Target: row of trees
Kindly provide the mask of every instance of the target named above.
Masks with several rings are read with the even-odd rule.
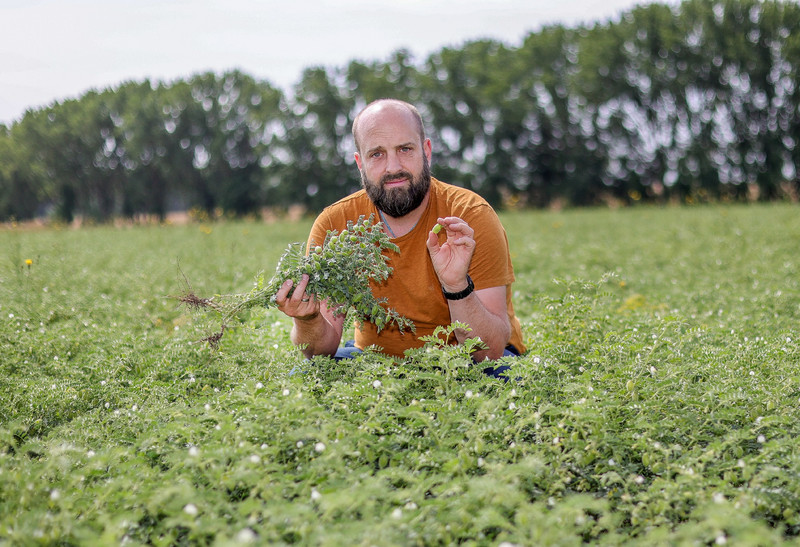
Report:
[[[609,200],[764,199],[796,198],[800,189],[800,32],[800,5],[789,1],[725,0],[688,0],[678,6],[652,4],[633,9],[615,21],[574,28],[552,26],[528,35],[519,47],[486,40],[440,50],[418,63],[403,49],[384,61],[350,63],[340,68],[306,70],[290,95],[245,73],[204,74],[171,83],[133,82],[27,112],[20,121],[0,129],[0,219],[52,215],[68,221],[78,214],[102,220],[113,216],[164,215],[170,210],[191,208],[245,214],[262,208],[300,204],[315,211],[359,187],[349,127],[355,114],[370,100],[391,95],[419,105],[434,143],[434,174],[444,180],[475,189],[493,203],[545,206],[557,201],[581,206]]]

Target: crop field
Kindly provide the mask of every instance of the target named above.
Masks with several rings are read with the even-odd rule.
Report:
[[[800,211],[794,204],[503,213],[516,271],[515,304],[530,352],[513,361],[508,382],[485,376],[462,348],[430,345],[396,362],[370,351],[349,362],[305,361],[289,341],[289,320],[274,309],[253,310],[227,331],[216,351],[200,340],[217,327],[212,318],[181,306],[175,298],[189,288],[203,296],[248,291],[260,270],[270,275],[287,244],[305,239],[311,220],[266,224],[242,221],[180,226],[90,227],[79,230],[0,228],[0,545],[227,545],[252,544],[380,545],[577,545],[581,543],[651,545],[768,545],[800,542]]]

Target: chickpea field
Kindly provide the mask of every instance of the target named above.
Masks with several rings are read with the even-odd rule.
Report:
[[[484,375],[464,348],[428,344],[398,362],[370,351],[351,361],[305,360],[289,340],[290,321],[277,310],[256,308],[241,314],[214,350],[201,340],[220,326],[211,318],[180,305],[177,298],[188,289],[205,296],[249,291],[260,271],[269,276],[289,243],[304,240],[312,223],[236,221],[169,226],[61,228],[0,227],[0,544],[19,545],[504,545],[769,545],[800,542],[800,212],[796,204],[503,212],[516,274],[515,305],[530,352],[513,361],[508,382]]]

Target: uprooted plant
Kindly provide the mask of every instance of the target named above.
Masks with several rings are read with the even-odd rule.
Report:
[[[387,306],[385,298],[377,299],[372,293],[370,282],[380,283],[388,278],[392,270],[384,251],[399,253],[399,248],[391,242],[380,224],[361,216],[356,222],[348,221],[347,228],[341,232],[329,231],[322,245],[317,245],[307,252],[305,243],[290,244],[280,259],[272,277],[267,282],[263,272],[258,274],[253,289],[247,293],[220,295],[208,298],[199,297],[189,288],[177,299],[191,309],[209,311],[220,316],[221,326],[219,331],[202,339],[215,349],[234,318],[242,312],[258,306],[271,307],[276,305],[276,294],[286,279],[292,279],[295,287],[305,273],[310,278],[305,292],[316,295],[318,299],[327,301],[327,305],[341,314],[351,313],[355,320],[373,322],[379,330],[394,322],[400,330],[414,330],[414,323]]]

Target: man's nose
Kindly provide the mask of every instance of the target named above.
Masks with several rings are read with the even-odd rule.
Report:
[[[402,166],[398,155],[392,151],[387,154],[386,171],[390,173],[394,173],[402,170]]]

